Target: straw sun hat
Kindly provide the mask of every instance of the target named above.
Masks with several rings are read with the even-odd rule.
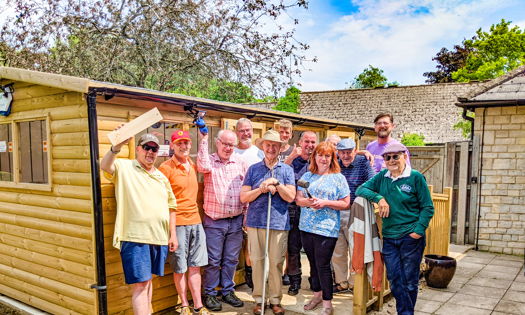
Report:
[[[285,142],[280,140],[280,136],[278,132],[274,130],[268,130],[263,136],[262,138],[259,138],[255,140],[255,144],[258,148],[262,150],[262,144],[265,140],[267,141],[271,141],[280,143],[281,145],[285,143]]]

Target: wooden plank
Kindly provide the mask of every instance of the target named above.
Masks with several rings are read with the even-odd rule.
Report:
[[[455,159],[456,143],[452,142],[448,142],[450,143],[446,143],[446,165],[444,168],[444,181],[443,186],[446,187],[453,187],[454,185],[454,171]]]
[[[110,133],[107,136],[111,143],[114,145],[118,144],[133,136],[139,132],[160,121],[163,119],[158,109],[155,108],[138,117],[121,128]]]
[[[469,180],[471,189],[470,190],[470,200],[469,207],[470,205],[469,219],[468,244],[475,244],[475,237],[477,217],[477,213],[478,191],[480,183],[479,172],[480,143],[480,135],[475,135],[473,141],[472,149],[471,168],[471,177],[477,177],[476,183]]]
[[[458,208],[457,233],[456,243],[460,245],[465,245],[465,236],[466,214],[467,197],[468,171],[469,147],[469,142],[462,142],[460,145],[460,164],[459,177]]]

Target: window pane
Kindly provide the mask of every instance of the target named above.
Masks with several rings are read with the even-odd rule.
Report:
[[[12,133],[11,124],[0,124],[0,181],[13,181],[13,154],[12,149],[10,153],[10,147],[12,148]]]
[[[20,172],[20,182],[27,183],[38,183],[43,184],[48,183],[48,166],[47,137],[46,125],[45,121],[39,120],[38,121],[24,122],[18,123],[19,131]]]

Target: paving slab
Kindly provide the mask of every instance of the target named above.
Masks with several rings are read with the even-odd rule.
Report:
[[[496,257],[496,254],[486,252],[471,250],[470,250],[465,253],[468,257],[491,258],[492,259]]]
[[[516,282],[524,283],[525,281],[525,277],[523,273],[523,269],[514,280]]]
[[[415,315],[427,315],[432,313],[428,313],[419,311],[415,311],[414,314]]]
[[[457,276],[467,278],[472,278],[480,272],[481,270],[469,268],[464,268],[460,266],[458,266],[457,270],[456,268],[455,276]]]
[[[517,267],[513,267],[508,265],[503,266],[499,265],[488,265],[483,268],[484,271],[496,272],[507,273],[517,275],[520,271],[521,268]],[[510,261],[507,262],[510,263]]]
[[[429,313],[433,313],[437,310],[442,306],[442,302],[432,301],[426,300],[418,298],[415,306],[415,310],[420,312]]]
[[[464,306],[484,309],[489,310],[493,310],[500,300],[496,298],[491,298],[457,293],[450,299],[447,303],[455,304]]]
[[[524,262],[524,258],[522,257],[510,255],[498,255],[493,259],[497,260],[512,261]]]
[[[525,295],[523,292],[511,290],[508,290],[507,292],[502,299],[511,301],[525,303]]]
[[[500,312],[502,312],[508,314],[525,314],[525,303],[523,303],[503,300],[496,306],[495,311]]]
[[[506,289],[500,289],[492,287],[485,287],[477,285],[470,284],[466,284],[462,289],[458,291],[458,293],[463,294],[478,296],[484,297],[501,299],[505,294],[506,293]]]
[[[478,271],[487,267],[487,265],[485,264],[473,263],[467,262],[463,262],[463,260],[460,260],[457,264],[457,266],[462,268],[463,269],[476,270]]]
[[[525,292],[525,283],[521,282],[515,282],[511,285],[510,290]]]
[[[468,262],[469,263],[483,264],[486,265],[490,263],[493,259],[494,258],[490,258],[476,257],[466,256],[459,261],[464,263]]]
[[[453,314],[470,315],[490,315],[492,311],[490,310],[481,309],[472,307],[464,306],[448,303],[444,305],[434,313],[437,315],[449,315]]]
[[[420,299],[429,300],[427,301],[445,302],[449,300],[455,294],[452,292],[446,292],[435,290],[430,288],[417,295],[419,296],[418,297],[418,301]]]
[[[499,280],[513,280],[516,278],[516,274],[510,273],[506,273],[496,272],[481,270],[475,275],[477,276],[494,279]]]
[[[488,264],[491,265],[507,266],[512,267],[519,268],[523,267],[523,262],[517,261],[499,260],[494,259]]]
[[[499,280],[477,276],[473,278],[467,283],[469,284],[486,287],[496,288],[503,289],[508,289],[511,284],[512,284],[512,280]]]

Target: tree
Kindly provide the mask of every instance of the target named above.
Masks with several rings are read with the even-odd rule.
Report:
[[[168,92],[191,96],[233,103],[251,103],[256,101],[251,88],[248,87],[238,82],[233,82],[213,79],[209,82],[198,81],[190,85],[183,85],[173,89],[168,90]]]
[[[277,105],[272,109],[276,110],[294,113],[299,113],[298,107],[299,107],[300,100],[299,96],[300,90],[293,86],[287,89],[286,94],[286,95],[279,100]]]
[[[500,24],[492,25],[489,32],[483,32],[481,28],[476,32],[477,36],[473,39],[471,43],[473,50],[469,55],[464,66],[452,74],[453,80],[459,82],[468,82],[472,80],[476,80],[481,81],[498,77],[519,66],[525,64],[525,32],[520,30],[518,26],[510,27],[511,21],[506,22],[503,18]]]
[[[7,0],[7,4],[16,12],[3,23],[0,36],[0,62],[8,66],[90,78],[97,80],[141,87],[148,87],[163,91],[181,88],[188,90],[197,80],[199,85],[217,82],[236,82],[251,88],[256,92],[277,91],[289,84],[291,75],[300,75],[308,45],[294,40],[294,29],[286,29],[278,25],[275,33],[265,34],[262,29],[264,23],[276,23],[277,18],[287,13],[291,7],[307,8],[307,0],[294,0],[289,4],[276,0],[154,0]]]
[[[373,88],[377,86],[383,86],[387,84],[387,78],[383,74],[383,70],[374,67],[369,65],[370,68],[365,68],[362,73],[355,77],[349,88],[352,89],[369,88]]]
[[[470,121],[466,120],[462,117],[462,109],[459,113],[459,118],[457,123],[453,125],[453,129],[457,131],[461,130],[462,132],[462,137],[468,139],[470,139],[471,135],[471,129],[472,125]],[[470,117],[474,118],[475,114],[472,112],[467,112],[467,116]]]
[[[417,135],[419,134],[411,133],[404,133],[401,140],[401,143],[406,146],[425,146],[424,140],[425,138],[423,134]]]
[[[475,38],[474,36],[471,40],[463,40],[462,45],[454,45],[454,49],[450,51],[444,47],[431,59],[439,64],[435,67],[439,70],[432,72],[425,72],[423,76],[427,77],[426,83],[442,83],[453,82],[452,73],[457,71],[466,65],[467,59],[471,52],[473,51],[472,42]]]

